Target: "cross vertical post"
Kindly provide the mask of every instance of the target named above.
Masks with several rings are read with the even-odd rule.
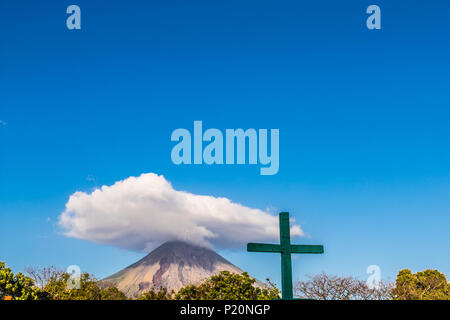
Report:
[[[324,253],[324,249],[322,245],[291,245],[290,240],[290,233],[289,212],[281,212],[279,215],[280,239],[280,244],[250,243],[247,244],[247,252],[260,252],[281,253],[281,269],[282,291],[282,299],[287,300],[293,300],[292,268],[291,253],[305,253],[320,254]]]
[[[280,235],[281,255],[281,269],[282,291],[282,299],[290,300],[293,299],[292,271],[292,266],[290,246],[290,235],[289,216],[289,212],[281,212],[279,215]]]

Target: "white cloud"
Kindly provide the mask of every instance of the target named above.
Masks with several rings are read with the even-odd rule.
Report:
[[[76,192],[71,195],[64,211],[59,217],[59,224],[67,236],[128,249],[149,251],[164,241],[173,240],[189,241],[197,244],[222,248],[237,248],[248,242],[268,241],[279,242],[278,217],[258,209],[250,208],[233,202],[226,198],[192,194],[188,192],[175,190],[163,176],[149,173],[116,182],[111,186],[103,186],[89,194],[84,192]],[[291,228],[291,235],[304,236],[300,226],[293,224]]]

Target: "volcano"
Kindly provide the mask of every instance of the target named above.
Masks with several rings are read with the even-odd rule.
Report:
[[[151,289],[159,289],[161,286],[167,288],[169,292],[173,290],[176,291],[189,284],[197,284],[221,271],[228,271],[234,273],[242,273],[243,271],[225,259],[214,251],[210,249],[179,241],[171,241],[163,244],[154,250],[142,259],[120,271],[102,280],[104,284],[116,286],[120,290],[124,292],[129,298],[136,298],[142,293]]]

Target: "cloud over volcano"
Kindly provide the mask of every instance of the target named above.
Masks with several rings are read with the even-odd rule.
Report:
[[[162,242],[170,240],[181,240],[204,246],[223,248],[235,248],[240,247],[247,242],[268,241],[279,242],[278,217],[258,209],[250,208],[234,202],[226,198],[192,194],[188,192],[175,190],[170,183],[161,175],[147,173],[137,177],[131,177],[117,182],[110,186],[103,186],[91,193],[76,192],[70,196],[64,212],[59,216],[59,225],[67,236],[127,249],[149,251]],[[303,232],[299,225],[292,224],[291,235],[303,236]]]

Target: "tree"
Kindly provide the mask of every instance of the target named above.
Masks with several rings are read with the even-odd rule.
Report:
[[[161,286],[160,288],[156,290],[153,288],[150,290],[142,294],[138,297],[138,300],[172,300],[174,293],[173,291],[169,293],[167,289],[167,288]]]
[[[70,275],[67,273],[54,273],[52,277],[47,282],[42,290],[46,293],[48,298],[54,300],[126,300],[127,298],[125,294],[115,287],[109,286],[102,289],[99,285],[98,281],[91,275],[87,273],[81,274],[79,282],[79,288],[71,288],[67,285],[70,280]]]
[[[127,300],[127,298],[125,294],[117,288],[115,287],[107,287],[100,291],[101,300]]]
[[[450,286],[445,275],[437,270],[431,270],[429,269],[419,272],[413,274],[409,269],[404,269],[399,271],[393,291],[394,298],[398,300],[450,300]]]
[[[95,278],[89,274],[85,273],[81,274],[79,281],[79,288],[71,288],[68,285],[68,281],[70,281],[70,274],[64,273],[59,274],[57,273],[52,276],[46,284],[43,290],[49,295],[50,299],[55,300],[101,300],[101,290],[97,284]]]
[[[54,266],[50,266],[50,267],[39,268],[35,267],[29,267],[25,269],[25,272],[33,279],[34,283],[35,286],[41,290],[43,290],[49,281],[62,275],[65,273],[63,270],[59,269]]]
[[[214,275],[198,286],[193,285],[189,285],[181,289],[175,296],[175,300],[262,300],[277,299],[281,296],[279,291],[268,279],[268,285],[264,288],[260,288],[255,285],[256,280],[252,278],[245,272],[241,274],[231,273],[227,271],[221,271],[218,275]]]
[[[15,276],[9,267],[8,269],[3,262],[0,262],[0,300],[4,300],[6,296],[8,296],[15,300],[38,300],[38,289],[34,287],[33,280],[19,272]]]
[[[324,272],[314,276],[308,276],[308,281],[298,281],[294,286],[294,291],[296,296],[306,299],[327,300],[386,300],[391,299],[391,286],[389,283],[381,282],[378,289],[370,289],[365,282],[352,277],[342,277],[329,275]]]

